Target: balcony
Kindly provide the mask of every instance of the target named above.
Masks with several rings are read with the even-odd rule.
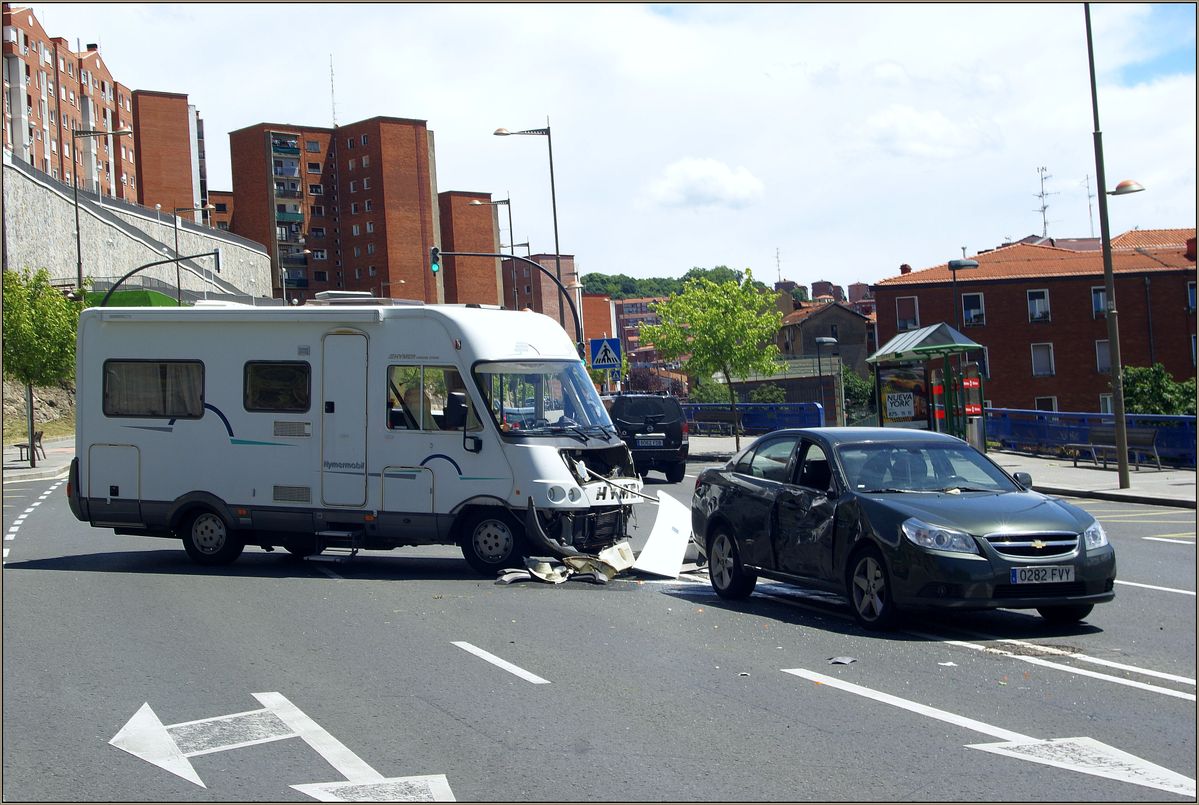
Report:
[[[300,154],[300,150],[298,146],[284,142],[272,141],[272,152],[278,154],[297,156]]]
[[[284,253],[281,257],[281,261],[284,265],[293,266],[306,266],[308,263],[308,255],[302,252]]]
[[[275,216],[275,220],[280,223],[287,222],[303,222],[303,213],[297,212],[282,212],[276,211]]]
[[[272,175],[277,177],[298,178],[300,174],[298,167],[291,168],[283,167],[274,167],[272,170]]]
[[[284,276],[284,288],[308,288],[308,279],[304,276]]]
[[[302,197],[301,191],[297,190],[291,190],[279,188],[275,188],[274,192],[274,196],[278,198],[284,198],[297,199]]]

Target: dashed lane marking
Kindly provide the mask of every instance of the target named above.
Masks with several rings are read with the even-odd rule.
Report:
[[[1115,582],[1117,584],[1168,592],[1192,596],[1196,595],[1196,591],[1183,590],[1179,589],[1133,582],[1125,581],[1117,579]]]
[[[452,641],[452,644],[506,671],[534,684],[550,684],[549,680],[540,677],[467,642],[461,641]]]
[[[1194,545],[1194,540],[1188,540],[1174,539],[1159,537],[1145,537],[1141,539],[1149,541],[1155,541],[1175,544]]]
[[[4,543],[13,542],[27,519],[45,499],[49,498],[54,491],[66,481],[61,479],[50,487],[14,519],[12,524],[4,536]],[[5,544],[0,560],[0,564],[5,563],[10,556],[10,547]]]

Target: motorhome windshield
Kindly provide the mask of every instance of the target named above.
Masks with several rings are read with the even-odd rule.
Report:
[[[600,434],[604,430],[612,430],[612,424],[595,388],[582,363],[566,361],[506,361],[479,363],[473,370],[475,379],[494,420],[502,432],[518,435],[558,435],[566,431]]]

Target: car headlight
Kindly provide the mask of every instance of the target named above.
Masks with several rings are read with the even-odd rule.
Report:
[[[1095,549],[1108,545],[1108,539],[1104,530],[1098,521],[1094,521],[1083,533],[1084,544],[1087,549]]]
[[[912,542],[920,547],[937,550],[961,552],[974,554],[978,553],[977,545],[969,535],[962,531],[929,524],[916,518],[910,518],[902,524],[901,529],[905,536]]]
[[[551,502],[560,502],[566,497],[566,491],[560,486],[550,486],[547,492],[547,496]]]

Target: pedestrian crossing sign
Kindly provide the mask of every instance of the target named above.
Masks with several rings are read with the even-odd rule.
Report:
[[[621,365],[621,351],[619,339],[614,338],[602,339],[590,339],[590,346],[591,366],[595,369],[619,369]]]

